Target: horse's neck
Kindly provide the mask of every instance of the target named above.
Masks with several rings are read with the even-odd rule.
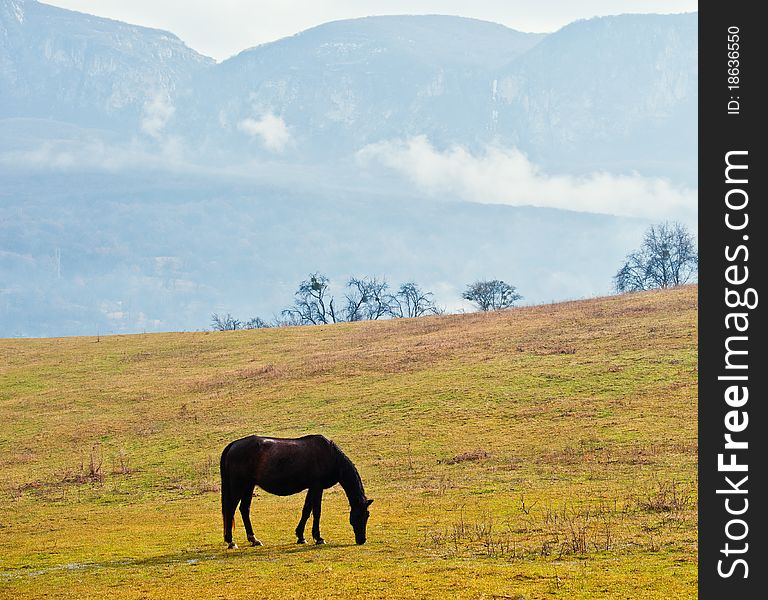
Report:
[[[345,493],[348,499],[350,506],[354,507],[361,505],[364,501],[365,495],[361,480],[356,468],[347,457],[342,455],[340,458],[339,475],[339,482]]]

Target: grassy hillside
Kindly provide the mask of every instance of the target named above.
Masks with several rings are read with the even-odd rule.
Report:
[[[0,597],[221,598],[465,597],[470,598],[690,598],[696,595],[696,435],[697,287],[517,309],[505,312],[274,330],[0,341]],[[355,546],[343,492],[336,487],[325,495],[322,527],[328,546],[295,546],[293,534],[304,496],[280,498],[258,491],[251,508],[254,528],[265,547],[248,548],[240,521],[234,533],[242,549],[228,552],[222,539],[218,486],[218,456],[226,442],[251,433],[295,437],[313,431],[334,439],[356,463],[373,503],[366,546]]]

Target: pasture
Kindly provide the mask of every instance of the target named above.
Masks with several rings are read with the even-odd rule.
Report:
[[[502,312],[284,329],[48,339],[0,339],[0,597],[187,598],[510,598],[514,599],[689,598],[696,597],[697,521],[697,287],[522,308]],[[249,547],[238,514],[234,536],[241,549],[228,551],[222,537],[218,459],[227,442],[251,434],[290,437],[320,432],[336,442],[358,467],[372,504],[367,545],[355,546],[346,497],[338,486],[325,493],[322,521],[326,546],[296,545],[294,534],[305,496],[276,497],[256,489],[250,516],[263,547]]]

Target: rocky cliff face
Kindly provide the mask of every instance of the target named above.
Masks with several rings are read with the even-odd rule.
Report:
[[[170,105],[172,98],[183,92],[196,72],[214,62],[192,50],[172,34],[61,9],[31,0],[0,0],[0,115],[61,120],[85,126],[98,126],[122,131],[141,125],[142,114],[149,118],[162,111],[159,105]]]
[[[694,13],[681,15],[624,15],[576,22],[549,36],[529,52],[497,72],[493,85],[493,113],[494,129],[502,139],[528,150],[534,160],[554,162],[573,171],[599,168],[601,164],[632,165],[636,169],[649,168],[667,161],[679,163],[681,157],[695,158],[697,139],[698,66],[697,17]],[[682,175],[689,179],[691,171]]]
[[[204,133],[207,138],[238,145],[248,140],[240,125],[247,119],[261,119],[266,113],[279,116],[296,137],[295,152],[304,157],[328,157],[329,153],[350,153],[369,143],[392,137],[424,133],[439,144],[468,143],[488,138],[486,117],[492,70],[517,58],[538,43],[544,35],[521,33],[494,23],[456,17],[415,16],[366,18],[326,24],[274,43],[247,50],[201,75],[192,103],[179,111],[198,125],[193,129]],[[258,152],[257,139],[243,149]]]
[[[683,178],[692,180],[693,167],[666,164],[695,154],[697,115],[697,48],[696,15],[627,15],[578,22],[547,36],[526,34],[493,24],[451,17],[380,17],[327,24],[280,41],[246,51],[201,74],[189,103],[179,105],[177,126],[198,134],[212,146],[225,145],[247,155],[268,154],[259,137],[249,136],[242,123],[276,114],[290,132],[295,143],[286,154],[306,160],[353,153],[369,143],[424,134],[439,148],[457,144],[477,149],[489,143],[518,147],[543,165],[576,172],[580,169],[645,169],[669,175],[679,166]]]

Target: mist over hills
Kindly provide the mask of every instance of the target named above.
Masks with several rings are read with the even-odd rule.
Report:
[[[2,209],[2,237],[13,241],[15,252],[0,252],[0,271],[16,285],[0,295],[5,335],[61,335],[206,328],[213,311],[268,318],[291,303],[294,290],[309,271],[319,270],[330,276],[337,294],[350,275],[383,275],[393,284],[414,280],[434,292],[439,301],[455,310],[463,285],[481,277],[493,278],[500,272],[516,283],[527,298],[549,299],[590,295],[593,289],[608,289],[614,264],[624,256],[626,240],[641,235],[643,221],[547,209],[440,202],[371,193],[364,198],[347,191],[328,196],[265,186],[255,189],[247,182],[234,184],[203,177],[169,177],[165,173],[145,177],[139,185],[129,176],[79,175],[78,185],[85,193],[71,188],[71,176],[61,174],[42,184],[22,176],[9,183],[18,202]],[[547,241],[547,248],[530,242],[534,236]],[[592,242],[598,240],[600,252],[596,253]],[[559,257],[553,269],[552,254]],[[59,193],[49,191],[57,183]]]
[[[30,0],[0,0],[0,335],[58,335],[204,328],[212,311],[269,316],[290,302],[296,284],[311,271],[323,270],[339,284],[352,273],[386,275],[394,283],[412,278],[436,293],[438,301],[456,309],[462,286],[479,277],[499,277],[517,285],[528,302],[605,294],[620,259],[635,246],[654,211],[619,210],[634,195],[652,194],[654,203],[680,206],[682,216],[696,215],[683,189],[696,184],[697,15],[627,15],[579,21],[549,35],[522,33],[494,23],[446,16],[373,17],[328,23],[284,39],[249,49],[219,64],[197,53],[172,34],[60,9]],[[601,204],[584,203],[593,196],[603,197]]]

